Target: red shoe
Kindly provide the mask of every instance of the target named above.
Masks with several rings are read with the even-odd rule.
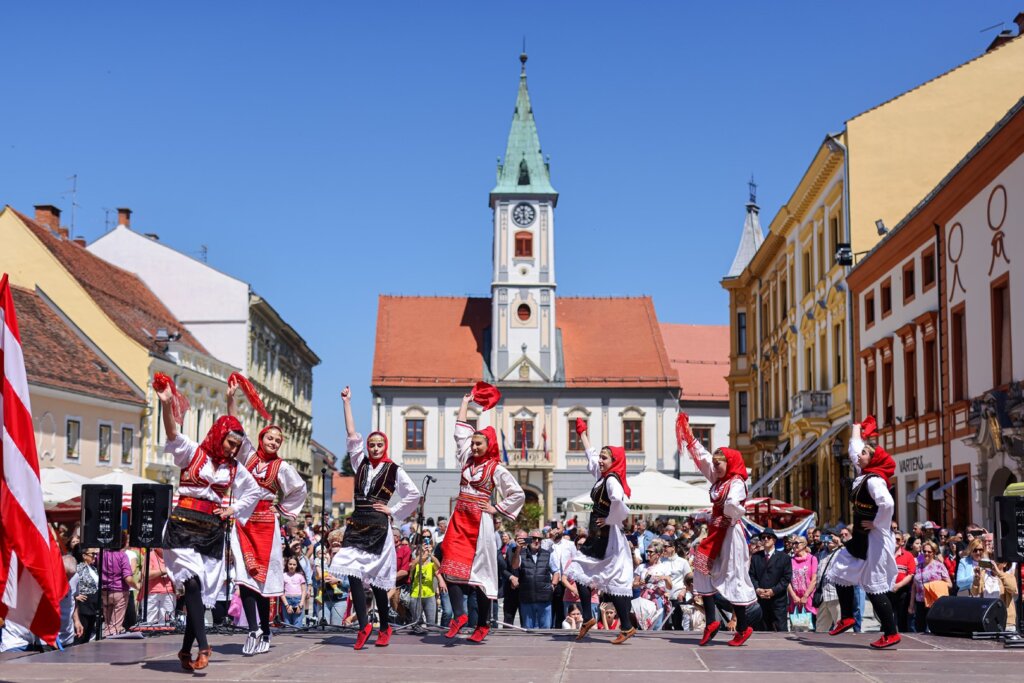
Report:
[[[854,627],[856,622],[854,618],[850,617],[851,618],[842,618],[834,624],[832,629],[829,631],[829,635],[832,636],[838,635]]]
[[[385,647],[389,644],[390,638],[392,634],[392,629],[389,625],[386,630],[382,630],[378,632],[378,636],[375,642],[375,647]]]
[[[705,646],[715,637],[721,628],[722,625],[720,621],[716,620],[707,625],[704,631],[703,636],[699,642],[699,646]]]
[[[489,632],[489,626],[478,626],[471,635],[468,640],[477,643],[481,643],[488,634]]]
[[[463,626],[468,622],[468,615],[461,615],[456,617],[451,620],[449,628],[445,636],[450,639],[455,637]]]
[[[367,624],[364,628],[360,629],[354,647],[355,650],[362,650],[372,632],[372,624]]]
[[[885,635],[884,634],[876,641],[871,643],[870,646],[875,649],[883,649],[897,645],[901,642],[901,637],[899,634]]]
[[[752,627],[748,626],[744,631],[736,633],[732,639],[727,644],[734,647],[742,646],[750,637],[753,631]]]

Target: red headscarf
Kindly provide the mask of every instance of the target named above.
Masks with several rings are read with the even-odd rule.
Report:
[[[275,429],[281,432],[283,440],[283,431],[279,426],[271,424],[259,431],[257,454],[261,461],[268,462],[273,460],[279,457],[277,453],[272,454],[265,451],[263,445],[263,437],[270,430]]]
[[[373,431],[367,437],[366,442],[367,446],[365,452],[372,466],[376,466],[382,462],[391,462],[388,452],[389,448],[389,441],[386,435],[379,431]],[[371,456],[368,447],[369,439],[374,436],[380,436],[384,442],[384,450],[382,454],[379,458],[375,459]]]
[[[723,481],[733,478],[738,478],[742,481],[747,480],[748,476],[746,467],[740,452],[730,448],[723,447],[716,450],[716,454],[720,453],[725,456],[726,462],[726,474],[717,481]]]
[[[867,466],[862,469],[862,474],[875,474],[881,477],[888,483],[894,475],[896,467],[894,460],[880,445],[876,445],[872,456]],[[877,420],[872,416],[868,416],[861,424],[861,435],[862,439],[877,438]]]
[[[239,420],[235,416],[225,415],[218,418],[211,427],[200,446],[217,464],[233,459],[232,455],[225,454],[223,450],[223,441],[230,432],[245,432]]]
[[[631,490],[627,482],[626,459],[625,448],[617,446],[605,446],[611,452],[612,458],[612,464],[602,477],[606,478],[613,474],[617,476],[627,497],[631,496]]]
[[[493,427],[489,426],[475,432],[474,435],[483,435],[487,441],[487,449],[483,456],[473,456],[473,460],[472,465],[485,464],[491,461],[498,461],[500,457],[498,441],[496,433]]]

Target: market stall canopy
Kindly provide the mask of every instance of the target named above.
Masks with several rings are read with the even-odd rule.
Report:
[[[89,478],[61,468],[40,468],[40,484],[42,489],[44,506],[49,508],[70,499],[80,497],[82,484],[91,482]]]
[[[645,470],[635,475],[626,478],[632,493],[628,503],[632,514],[686,514],[706,506],[708,502],[708,495],[707,491],[654,470]],[[589,512],[592,508],[592,501],[588,492],[566,502],[566,512]]]
[[[111,472],[92,479],[86,479],[82,484],[99,484],[122,485],[122,509],[131,509],[132,489],[133,484],[160,484],[158,482],[135,475],[124,471],[119,468],[115,468]],[[63,516],[72,513],[78,513],[81,508],[81,484],[79,484],[78,492],[73,497],[48,507],[48,512]]]

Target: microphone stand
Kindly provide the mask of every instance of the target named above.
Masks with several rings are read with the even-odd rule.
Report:
[[[417,531],[414,537],[413,550],[413,560],[410,564],[410,570],[414,565],[419,565],[420,569],[417,573],[417,593],[421,593],[424,585],[422,553],[423,541],[424,509],[430,483],[436,483],[437,479],[427,473],[424,477],[422,484],[423,493],[418,504],[416,517]],[[392,628],[393,632],[400,632],[407,629],[416,634],[443,633],[447,632],[446,628],[436,624],[427,623],[425,615],[426,610],[419,604],[417,618],[412,623]],[[415,601],[421,601],[422,598],[411,597]]]

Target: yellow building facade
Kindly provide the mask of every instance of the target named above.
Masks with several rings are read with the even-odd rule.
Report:
[[[851,414],[849,303],[845,279],[849,268],[838,264],[835,255],[840,245],[848,245],[855,256],[867,252],[885,233],[886,227],[897,224],[1019,99],[1024,81],[1024,40],[1017,37],[956,68],[851,119],[840,133],[827,135],[788,200],[773,217],[765,235],[758,224],[751,227],[750,213],[758,211],[752,196],[737,258],[722,283],[730,299],[730,443],[742,452],[752,472],[751,496],[771,495],[817,511],[821,523],[849,520],[847,494],[850,473],[844,462],[848,424],[865,416]]]

